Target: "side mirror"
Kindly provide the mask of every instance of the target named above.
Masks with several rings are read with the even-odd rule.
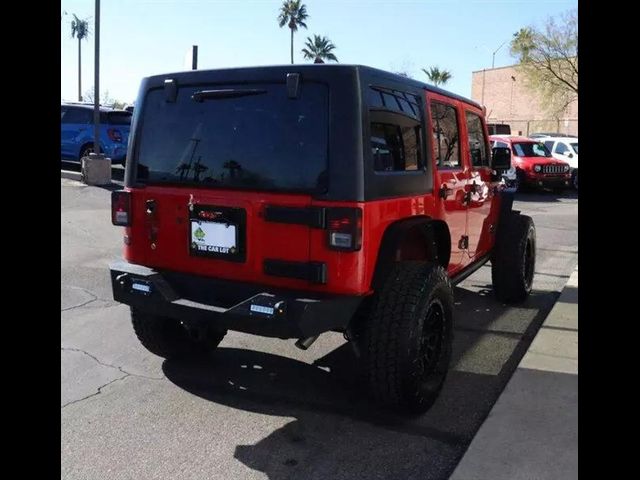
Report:
[[[567,154],[568,159],[569,158],[573,158],[573,153],[569,152]]]
[[[511,149],[504,147],[496,147],[492,149],[492,161],[491,165],[492,169],[497,171],[504,170],[508,170],[511,166]]]

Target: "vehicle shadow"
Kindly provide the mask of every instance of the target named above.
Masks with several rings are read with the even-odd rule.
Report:
[[[517,309],[499,304],[493,297],[490,285],[476,292],[456,287],[456,318],[466,320],[457,323],[451,367],[441,395],[431,409],[422,416],[403,415],[376,407],[366,395],[366,387],[357,357],[349,344],[343,344],[324,356],[310,363],[268,353],[221,346],[206,359],[165,361],[162,369],[169,380],[184,390],[215,403],[250,412],[294,419],[253,445],[237,445],[234,457],[250,468],[263,472],[271,479],[308,478],[400,478],[441,479],[448,478],[517,366],[538,329],[558,297],[558,292],[534,292],[528,300]]]
[[[562,199],[578,199],[578,192],[570,188],[559,193],[550,190],[526,191],[520,191],[515,194],[515,201],[532,202],[558,202]]]

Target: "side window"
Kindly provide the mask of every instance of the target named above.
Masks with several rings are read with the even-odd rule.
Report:
[[[402,171],[414,171],[422,168],[421,141],[421,128],[419,123],[407,117],[389,112],[379,111],[370,111],[371,124],[370,128],[371,134],[371,146],[374,163],[374,170],[379,172]]]
[[[548,150],[551,151],[552,151],[554,143],[554,141],[545,141],[544,143]]]
[[[62,123],[69,124],[87,124],[91,123],[93,113],[91,110],[82,108],[68,108],[62,119]]]
[[[568,149],[567,145],[561,142],[558,142],[555,148],[555,153],[560,154],[564,154],[568,153]]]
[[[472,112],[467,111],[465,114],[466,118],[468,135],[469,149],[472,166],[477,167],[488,166],[489,164],[486,145],[487,145],[481,118],[480,116]]]
[[[439,169],[460,167],[459,139],[459,135],[456,110],[454,106],[432,101],[430,105],[431,113],[431,122],[433,137],[433,142],[434,154],[436,165]]]
[[[367,100],[370,108],[369,113],[370,121],[371,147],[374,164],[374,171],[379,172],[390,172],[415,171],[423,168],[423,157],[421,149],[422,141],[421,110],[418,104],[419,100],[412,94],[384,87],[369,87]]]
[[[507,143],[498,141],[496,141],[494,147],[507,148],[509,148],[509,145]]]

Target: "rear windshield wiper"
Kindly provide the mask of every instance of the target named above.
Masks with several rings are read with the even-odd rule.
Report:
[[[267,93],[267,91],[263,89],[219,89],[217,90],[204,90],[195,92],[192,96],[192,99],[197,102],[203,102],[204,100],[217,99],[234,98],[246,96],[257,95]]]

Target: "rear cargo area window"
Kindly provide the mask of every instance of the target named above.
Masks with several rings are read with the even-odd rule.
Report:
[[[328,88],[324,84],[303,82],[296,98],[288,98],[286,84],[217,85],[179,86],[175,102],[167,102],[163,89],[150,90],[141,107],[141,127],[137,137],[138,181],[142,183],[165,183],[198,185],[213,188],[236,188],[253,190],[323,192],[327,190],[328,138]]]
[[[374,167],[375,171],[406,171],[417,170],[422,167],[420,147],[421,142],[420,137],[420,126],[402,126],[395,124],[371,122],[371,145],[374,162]]]

